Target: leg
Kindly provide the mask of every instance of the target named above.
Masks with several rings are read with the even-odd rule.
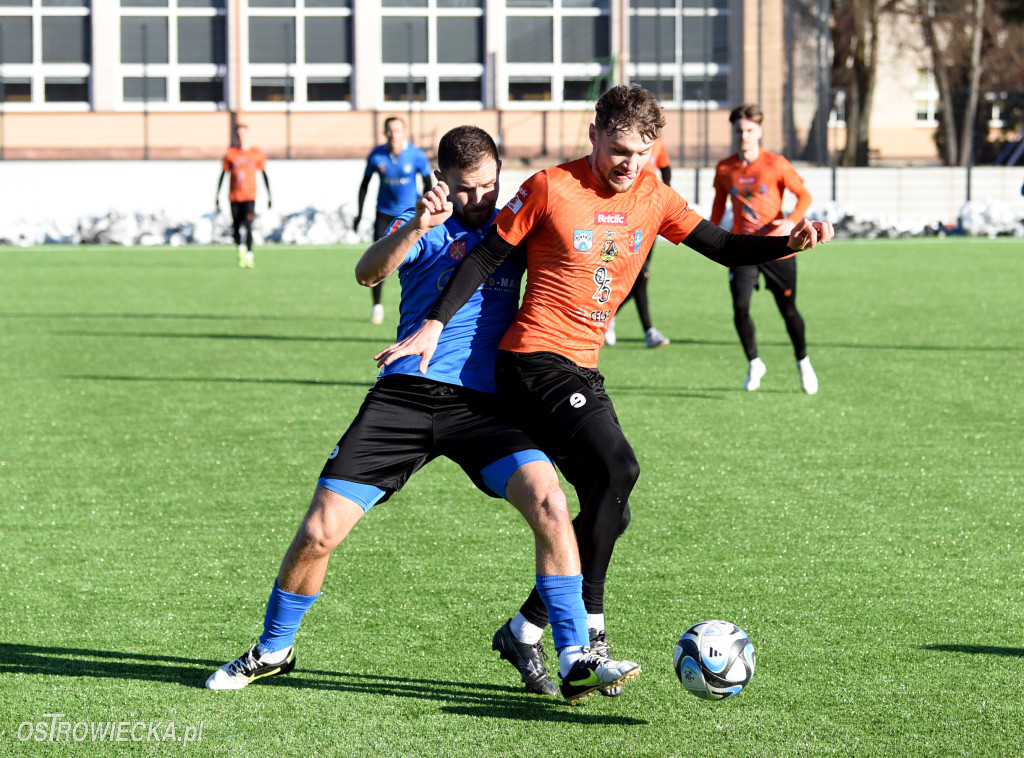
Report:
[[[384,311],[382,303],[382,298],[383,282],[381,282],[371,288],[372,303],[371,318],[371,324],[379,324],[383,323],[384,317]],[[379,210],[376,214],[374,226],[374,239],[378,240],[387,235],[394,217],[390,215],[382,213]]]
[[[341,543],[365,512],[361,506],[351,500],[321,486],[317,486],[312,502],[282,562],[277,579],[277,586],[286,592],[310,596],[319,592],[324,580],[330,555],[335,548]]]
[[[773,294],[793,346],[802,389],[809,394],[815,394],[818,389],[818,381],[807,354],[804,321],[796,306],[796,276],[797,266],[795,257],[765,264],[766,281]]]
[[[758,277],[758,271],[756,266],[730,267],[729,274],[729,281],[733,307],[734,323],[748,361],[756,359],[758,355],[755,332],[755,326],[750,316],[749,310],[752,294],[756,286]]]
[[[319,595],[331,551],[341,542],[365,511],[363,506],[318,485],[309,509],[285,557],[267,604],[263,632],[258,643],[237,659],[221,667],[206,680],[206,688],[217,690],[240,689],[260,678],[289,673],[295,668],[294,637],[304,615]]]
[[[536,574],[569,576],[580,574],[580,562],[572,523],[569,517],[567,502],[554,469],[550,464],[536,461],[520,467],[509,479],[506,491],[507,498],[524,516],[534,533],[536,548]]]

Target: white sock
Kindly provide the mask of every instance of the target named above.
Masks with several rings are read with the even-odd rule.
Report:
[[[254,255],[253,251],[246,251],[246,256],[247,260],[251,261],[254,260]]]
[[[588,614],[587,620],[588,628],[599,632],[605,630],[605,624],[604,613],[598,614]]]
[[[238,251],[240,254],[246,252],[246,248],[244,244],[239,244],[238,247]]]
[[[259,658],[261,662],[268,665],[272,665],[284,662],[287,658],[292,646],[287,647],[281,650],[272,652],[265,652],[261,646]]]
[[[544,629],[528,621],[520,612],[510,622],[511,630],[517,640],[525,644],[535,644],[541,640]]]
[[[567,675],[575,662],[583,657],[582,646],[568,646],[557,652],[559,656],[560,675],[563,679]]]

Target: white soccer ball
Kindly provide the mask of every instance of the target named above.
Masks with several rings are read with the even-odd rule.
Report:
[[[751,681],[755,667],[755,650],[747,634],[735,624],[718,620],[708,620],[695,624],[684,633],[675,647],[674,658],[675,671],[685,689],[696,696],[708,700],[720,700],[735,696]]]

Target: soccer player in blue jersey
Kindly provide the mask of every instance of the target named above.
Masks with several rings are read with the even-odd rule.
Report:
[[[380,181],[377,198],[373,240],[378,240],[386,234],[396,216],[415,205],[420,194],[416,187],[415,176],[419,175],[422,180],[422,191],[424,195],[431,186],[431,168],[426,155],[422,150],[406,141],[406,125],[400,117],[389,117],[384,123],[385,143],[374,148],[368,157],[364,177],[359,189],[357,211],[353,224],[354,230],[359,227],[370,182],[373,176],[378,176]],[[383,322],[384,311],[381,299],[383,281],[372,286],[373,307],[371,314],[371,323],[378,324]]]
[[[565,497],[551,461],[505,416],[509,411],[496,394],[494,370],[498,344],[517,311],[525,257],[516,254],[504,262],[448,323],[426,376],[419,372],[419,357],[395,361],[383,371],[322,470],[311,505],[283,561],[267,605],[263,633],[255,646],[211,675],[205,685],[211,689],[239,689],[260,678],[289,672],[295,668],[294,638],[302,618],[319,595],[331,553],[372,506],[388,499],[419,468],[442,454],[459,464],[479,489],[492,497],[505,497],[524,515],[535,534],[537,588],[549,612],[562,681],[560,694],[574,704],[602,688],[618,686],[641,673],[638,664],[614,660],[590,647],[579,556]],[[415,208],[399,215],[389,234],[372,245],[355,266],[359,283],[370,286],[398,271],[402,284],[399,339],[417,330],[458,262],[482,239],[494,218],[500,164],[495,143],[485,131],[468,126],[455,128],[442,137],[438,152],[440,183],[417,201]],[[545,672],[540,644],[524,650],[515,646],[501,650],[503,657],[523,654],[531,659],[521,669],[526,687],[543,694],[559,694]]]

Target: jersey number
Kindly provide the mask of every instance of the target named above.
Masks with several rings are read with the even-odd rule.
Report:
[[[607,303],[611,297],[611,284],[613,280],[608,274],[606,267],[602,266],[596,269],[594,273],[594,280],[597,285],[597,289],[593,295],[593,299],[602,304]]]

